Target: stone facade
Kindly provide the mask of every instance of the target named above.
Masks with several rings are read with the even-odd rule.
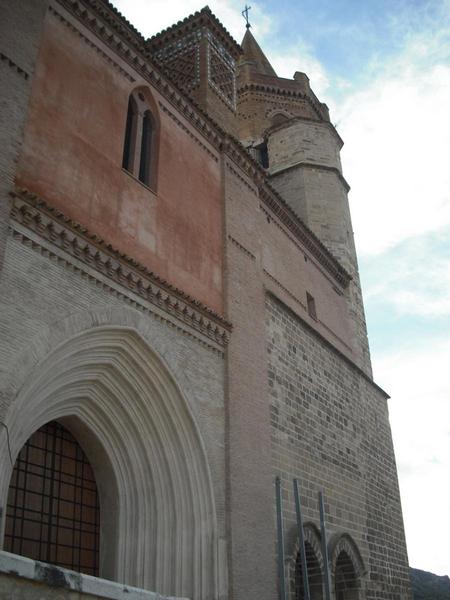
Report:
[[[293,80],[278,78],[249,30],[240,47],[207,8],[147,41],[105,0],[1,1],[0,298],[0,544],[7,547],[14,502],[8,495],[17,458],[33,434],[48,422],[58,421],[83,448],[96,478],[100,509],[98,578],[43,564],[42,557],[0,553],[0,597],[107,598],[173,596],[202,600],[273,600],[279,596],[274,478],[281,477],[286,537],[288,600],[301,600],[299,556],[292,492],[293,477],[300,481],[314,600],[323,598],[324,567],[316,493],[324,491],[333,600],[406,600],[410,598],[405,541],[385,393],[372,380],[362,300],[345,182],[339,156],[342,142],[330,122],[327,107],[316,98],[305,74],[296,73]]]
[[[370,577],[362,579],[361,598],[374,599],[379,597],[402,598],[408,585],[409,571],[405,555],[398,552],[398,544],[403,535],[402,515],[398,501],[397,478],[384,392],[377,388],[352,365],[337,354],[334,348],[322,340],[291,311],[270,294],[266,299],[271,423],[272,431],[272,461],[274,472],[281,474],[286,497],[286,515],[290,560],[295,562],[296,540],[295,508],[291,487],[292,478],[298,477],[301,482],[304,519],[313,523],[318,523],[317,492],[323,489],[328,500],[328,528],[331,535],[346,533],[353,539],[361,555],[362,570],[370,573]]]

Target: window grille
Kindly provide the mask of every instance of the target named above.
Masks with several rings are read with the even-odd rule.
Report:
[[[16,461],[9,488],[5,528],[5,550],[31,558],[92,575],[98,576],[99,564],[99,506],[97,488],[92,469],[83,451],[73,436],[58,422],[50,422],[35,432],[23,447]]]

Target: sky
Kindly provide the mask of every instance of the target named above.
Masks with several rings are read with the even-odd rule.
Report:
[[[292,77],[296,70],[308,74],[314,92],[330,107],[331,119],[345,143],[342,153],[344,176],[351,185],[350,200],[364,296],[375,381],[390,394],[389,409],[396,454],[410,566],[450,576],[450,318],[450,0],[249,0],[252,31],[279,76]],[[147,37],[200,9],[207,0],[113,0],[114,5]],[[211,9],[239,43],[246,30],[241,14],[245,2],[233,0],[208,0]]]

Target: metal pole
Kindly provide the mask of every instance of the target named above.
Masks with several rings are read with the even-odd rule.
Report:
[[[297,523],[300,551],[303,580],[304,600],[310,600],[310,595],[307,562],[304,535],[303,522],[303,518],[302,514],[298,480],[294,479],[293,481],[294,489],[295,506],[296,506]]]
[[[278,533],[278,567],[280,600],[286,600],[285,564],[284,539],[283,521],[282,512],[282,506],[281,483],[280,478],[278,475],[275,480],[276,494],[277,529]]]
[[[321,533],[322,551],[324,566],[325,592],[326,600],[331,600],[331,592],[330,575],[329,568],[328,551],[326,535],[325,520],[324,499],[323,492],[319,492],[319,505],[320,513]]]

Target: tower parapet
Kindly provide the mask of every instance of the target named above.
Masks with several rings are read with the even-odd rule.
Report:
[[[249,29],[248,28],[242,42],[242,54],[238,63],[237,92],[237,100],[239,127],[239,136],[244,145],[250,145],[261,138],[262,132],[269,128],[293,117],[303,117],[312,119],[329,121],[329,115],[327,106],[319,101],[309,85],[309,79],[304,73],[296,72],[293,79],[278,77],[275,71]]]

